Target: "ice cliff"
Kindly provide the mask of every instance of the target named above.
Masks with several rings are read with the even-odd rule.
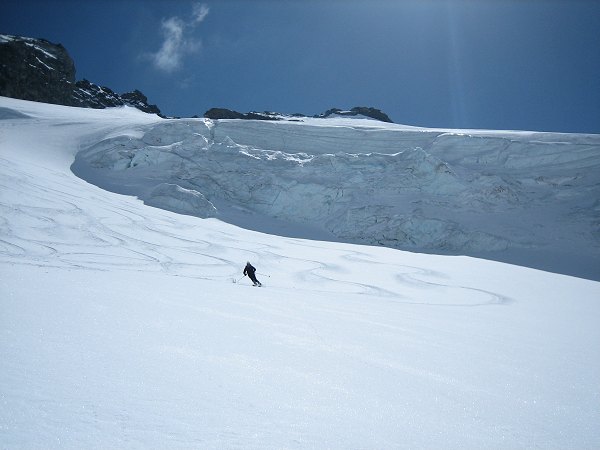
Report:
[[[600,136],[547,133],[423,129],[368,120],[343,118],[306,118],[276,121],[188,119],[169,120],[139,129],[136,135],[118,133],[79,152],[72,169],[82,178],[117,192],[136,195],[148,204],[202,217],[214,217],[259,231],[307,238],[330,239],[432,253],[481,256],[591,278],[600,279]]]

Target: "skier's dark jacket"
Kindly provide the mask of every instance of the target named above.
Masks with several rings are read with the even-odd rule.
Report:
[[[256,268],[254,267],[249,263],[248,262],[243,271],[243,273],[244,275],[248,275],[250,279],[254,282],[256,282],[256,275],[255,277]]]

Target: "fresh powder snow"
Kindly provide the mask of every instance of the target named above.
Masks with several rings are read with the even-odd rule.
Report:
[[[394,129],[370,120],[361,125],[346,118],[319,122],[266,124],[256,136],[256,123],[163,120],[128,107],[104,110],[82,109],[0,98],[0,447],[5,448],[337,448],[507,448],[600,448],[600,282],[467,256],[440,256],[344,242],[329,229],[290,221],[294,205],[294,179],[287,180],[289,197],[272,202],[282,214],[269,220],[267,210],[244,205],[221,181],[240,172],[258,173],[250,159],[279,161],[280,166],[266,166],[290,176],[307,161],[325,157],[328,140],[335,145],[357,133],[368,136],[370,153],[383,153]],[[404,155],[433,182],[458,183],[458,195],[470,192],[449,165],[431,175],[430,167],[468,155],[482,160],[474,133],[461,157],[451,142],[459,137],[453,132],[441,140],[448,158],[424,149]],[[369,168],[350,170],[356,150],[326,162],[349,177],[369,173]],[[558,176],[561,161],[568,165],[568,155],[545,154],[543,160],[557,163],[538,185],[567,183]],[[323,176],[309,169],[301,192],[321,200]],[[235,226],[235,218],[258,227],[290,225],[283,237]],[[256,288],[241,274],[247,260],[252,262],[264,287]],[[206,158],[213,178],[193,152],[211,152],[210,141],[225,154]],[[572,136],[593,161],[593,136]],[[562,230],[575,229],[590,218],[583,213]],[[280,154],[267,144],[275,138],[286,139]],[[382,171],[394,152],[377,156]],[[479,187],[502,185],[498,180],[479,180]],[[585,176],[577,182],[586,190],[594,186]],[[167,171],[166,179],[157,179],[157,165]],[[321,142],[311,154],[305,141]],[[172,179],[187,172],[192,183]],[[503,153],[515,165],[520,165],[517,155]],[[510,192],[497,192],[507,205]],[[481,236],[480,245],[499,241]],[[259,191],[264,206],[269,190]],[[534,194],[552,198],[531,186]],[[581,202],[574,187],[569,194]]]

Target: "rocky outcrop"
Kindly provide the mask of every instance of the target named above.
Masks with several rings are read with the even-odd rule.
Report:
[[[148,99],[143,93],[136,89],[136,90],[126,93],[120,95],[121,99],[127,104],[148,113],[155,114],[162,116],[159,109],[156,105],[148,103]]]
[[[23,38],[11,36],[0,36],[0,95],[9,97],[55,104],[72,105],[72,93],[75,80],[75,67],[73,61],[63,46],[54,44],[42,39]]]
[[[347,117],[362,116],[378,120],[384,122],[393,123],[393,121],[384,113],[380,110],[372,107],[355,107],[349,110],[342,110],[337,108],[333,108],[321,114],[314,117],[326,118],[332,116],[343,116]]]
[[[147,98],[138,90],[123,94],[118,94],[106,87],[99,86],[87,80],[75,81],[75,64],[65,48],[60,44],[55,44],[43,39],[4,35],[0,35],[0,95],[8,97],[54,104],[102,109],[102,108],[129,105],[148,113],[160,114],[159,107],[149,104]]]
[[[204,114],[204,118],[215,119],[232,119],[255,120],[284,120],[293,121],[303,117],[309,117],[302,114],[284,114],[272,112],[266,112],[260,113],[256,112],[242,113],[236,111],[223,108],[212,108]],[[374,119],[382,122],[393,123],[389,116],[378,109],[371,107],[355,107],[349,110],[342,110],[338,108],[332,108],[321,114],[311,116],[315,118],[326,118],[334,116],[351,117],[358,117],[360,116]]]
[[[223,108],[213,108],[209,110],[204,114],[204,118],[215,119],[233,119],[256,120],[281,120],[281,116],[275,113],[271,113],[267,112],[263,113],[252,112],[246,113],[240,113],[236,111]]]
[[[104,86],[99,86],[85,79],[75,83],[73,91],[73,98],[76,103],[74,106],[88,107],[100,109],[108,107],[115,107],[125,105],[129,105],[148,113],[161,115],[159,108],[155,105],[148,104],[147,97],[138,90],[120,95],[116,93],[109,88]]]

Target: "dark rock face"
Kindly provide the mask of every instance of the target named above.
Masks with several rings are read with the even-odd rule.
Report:
[[[355,107],[348,111],[345,111],[337,108],[333,108],[329,110],[322,114],[315,116],[324,118],[328,117],[332,115],[349,116],[355,116],[360,115],[378,120],[384,122],[393,123],[393,121],[384,113],[380,110],[375,108],[369,107]]]
[[[72,104],[71,95],[75,78],[75,67],[73,61],[62,45],[56,45],[42,39],[21,38],[10,36],[1,36],[0,41],[0,95],[27,100],[68,105]]]
[[[243,119],[244,115],[236,111],[231,110],[223,108],[212,108],[204,113],[204,117],[211,119]]]
[[[102,87],[83,79],[83,80],[76,82],[72,91],[72,98],[74,102],[74,106],[79,106],[99,109],[124,105],[120,96],[107,87]]]
[[[0,95],[3,96],[39,102],[100,109],[125,105],[129,105],[148,113],[161,114],[157,106],[148,104],[147,98],[138,90],[120,95],[108,88],[99,86],[86,80],[75,81],[75,66],[73,60],[63,46],[41,39],[4,35],[0,35]]]
[[[308,117],[299,113],[289,115],[271,112],[258,113],[256,112],[243,113],[223,108],[212,108],[204,114],[204,118],[215,119],[234,119],[257,120],[299,120],[297,118]],[[387,115],[378,109],[370,107],[355,107],[350,110],[342,110],[337,108],[333,108],[322,114],[316,115],[311,117],[318,118],[326,118],[334,115],[351,117],[360,115],[381,121],[390,123],[394,123]]]
[[[254,112],[244,113],[239,113],[239,112],[223,108],[213,108],[209,110],[204,114],[204,118],[215,119],[234,119],[257,120],[282,120],[274,113],[267,113],[269,112],[261,113]]]
[[[121,99],[127,104],[148,113],[155,114],[162,116],[161,112],[157,106],[153,104],[149,104],[147,97],[143,93],[136,89],[136,90],[127,93],[121,94]]]

